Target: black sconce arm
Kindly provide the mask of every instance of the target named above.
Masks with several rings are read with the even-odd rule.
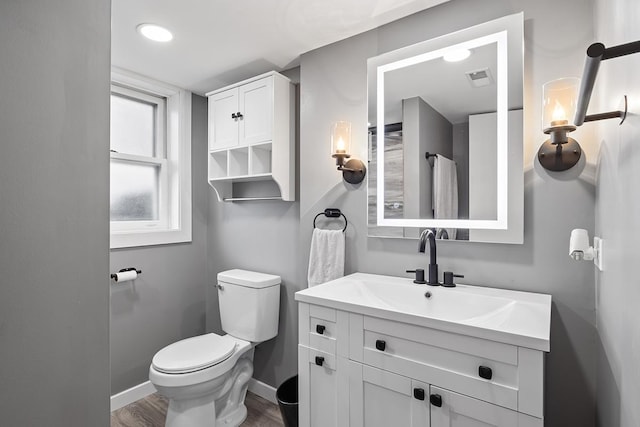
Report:
[[[601,43],[593,43],[587,50],[587,55],[577,103],[576,113],[574,122],[576,126],[580,126],[585,122],[614,118],[622,118],[621,124],[625,118],[627,110],[627,106],[626,95],[624,101],[624,111],[612,111],[604,113],[589,115],[586,114],[601,61],[640,52],[640,41],[637,41],[607,48]]]
[[[357,168],[357,169],[344,166],[341,165],[337,167],[337,170],[341,171],[354,172],[361,172],[364,170],[361,168]]]

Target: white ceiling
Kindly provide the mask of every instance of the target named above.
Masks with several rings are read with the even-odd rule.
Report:
[[[112,0],[112,64],[201,94],[273,69],[280,71],[297,65],[301,54],[352,36],[449,0],[179,0]],[[157,43],[145,39],[137,33],[136,28],[139,23],[152,23],[164,26],[174,33],[174,40],[168,43]]]

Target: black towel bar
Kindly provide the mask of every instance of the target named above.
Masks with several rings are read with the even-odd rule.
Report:
[[[319,213],[314,217],[313,224],[314,228],[316,228],[316,221],[319,216],[323,215],[328,218],[339,218],[341,215],[344,219],[345,223],[344,227],[342,231],[345,232],[348,224],[348,221],[345,215],[337,208],[328,208],[323,211]]]

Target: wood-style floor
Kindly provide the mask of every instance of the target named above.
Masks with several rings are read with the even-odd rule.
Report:
[[[111,413],[111,427],[163,427],[165,420],[168,401],[163,397],[155,393],[147,397],[117,410]],[[283,427],[282,419],[277,405],[270,402],[248,391],[245,401],[248,411],[248,417],[242,425],[244,427]]]

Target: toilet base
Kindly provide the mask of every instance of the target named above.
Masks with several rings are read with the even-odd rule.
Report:
[[[190,401],[186,402],[182,401],[171,400],[168,409],[165,423],[165,427],[192,427],[196,426],[237,427],[241,425],[247,418],[247,408],[242,402],[232,411],[221,418],[216,418],[215,413],[216,409],[215,405],[215,401],[206,402]],[[213,424],[211,420],[216,420]]]
[[[248,382],[253,373],[252,357],[254,352],[250,350],[239,359],[230,371],[223,375],[203,383],[178,387],[156,386],[160,394],[166,396],[169,400],[165,427],[237,427],[247,418],[247,409],[244,403],[248,386]]]
[[[215,401],[213,395],[209,395],[198,399],[182,400],[170,399],[165,422],[165,427],[179,427],[202,426],[212,425],[211,420],[215,420]]]
[[[236,409],[224,417],[216,419],[216,427],[222,427],[220,426],[229,427],[237,427],[245,421],[247,417],[247,409],[243,402],[236,407]]]

